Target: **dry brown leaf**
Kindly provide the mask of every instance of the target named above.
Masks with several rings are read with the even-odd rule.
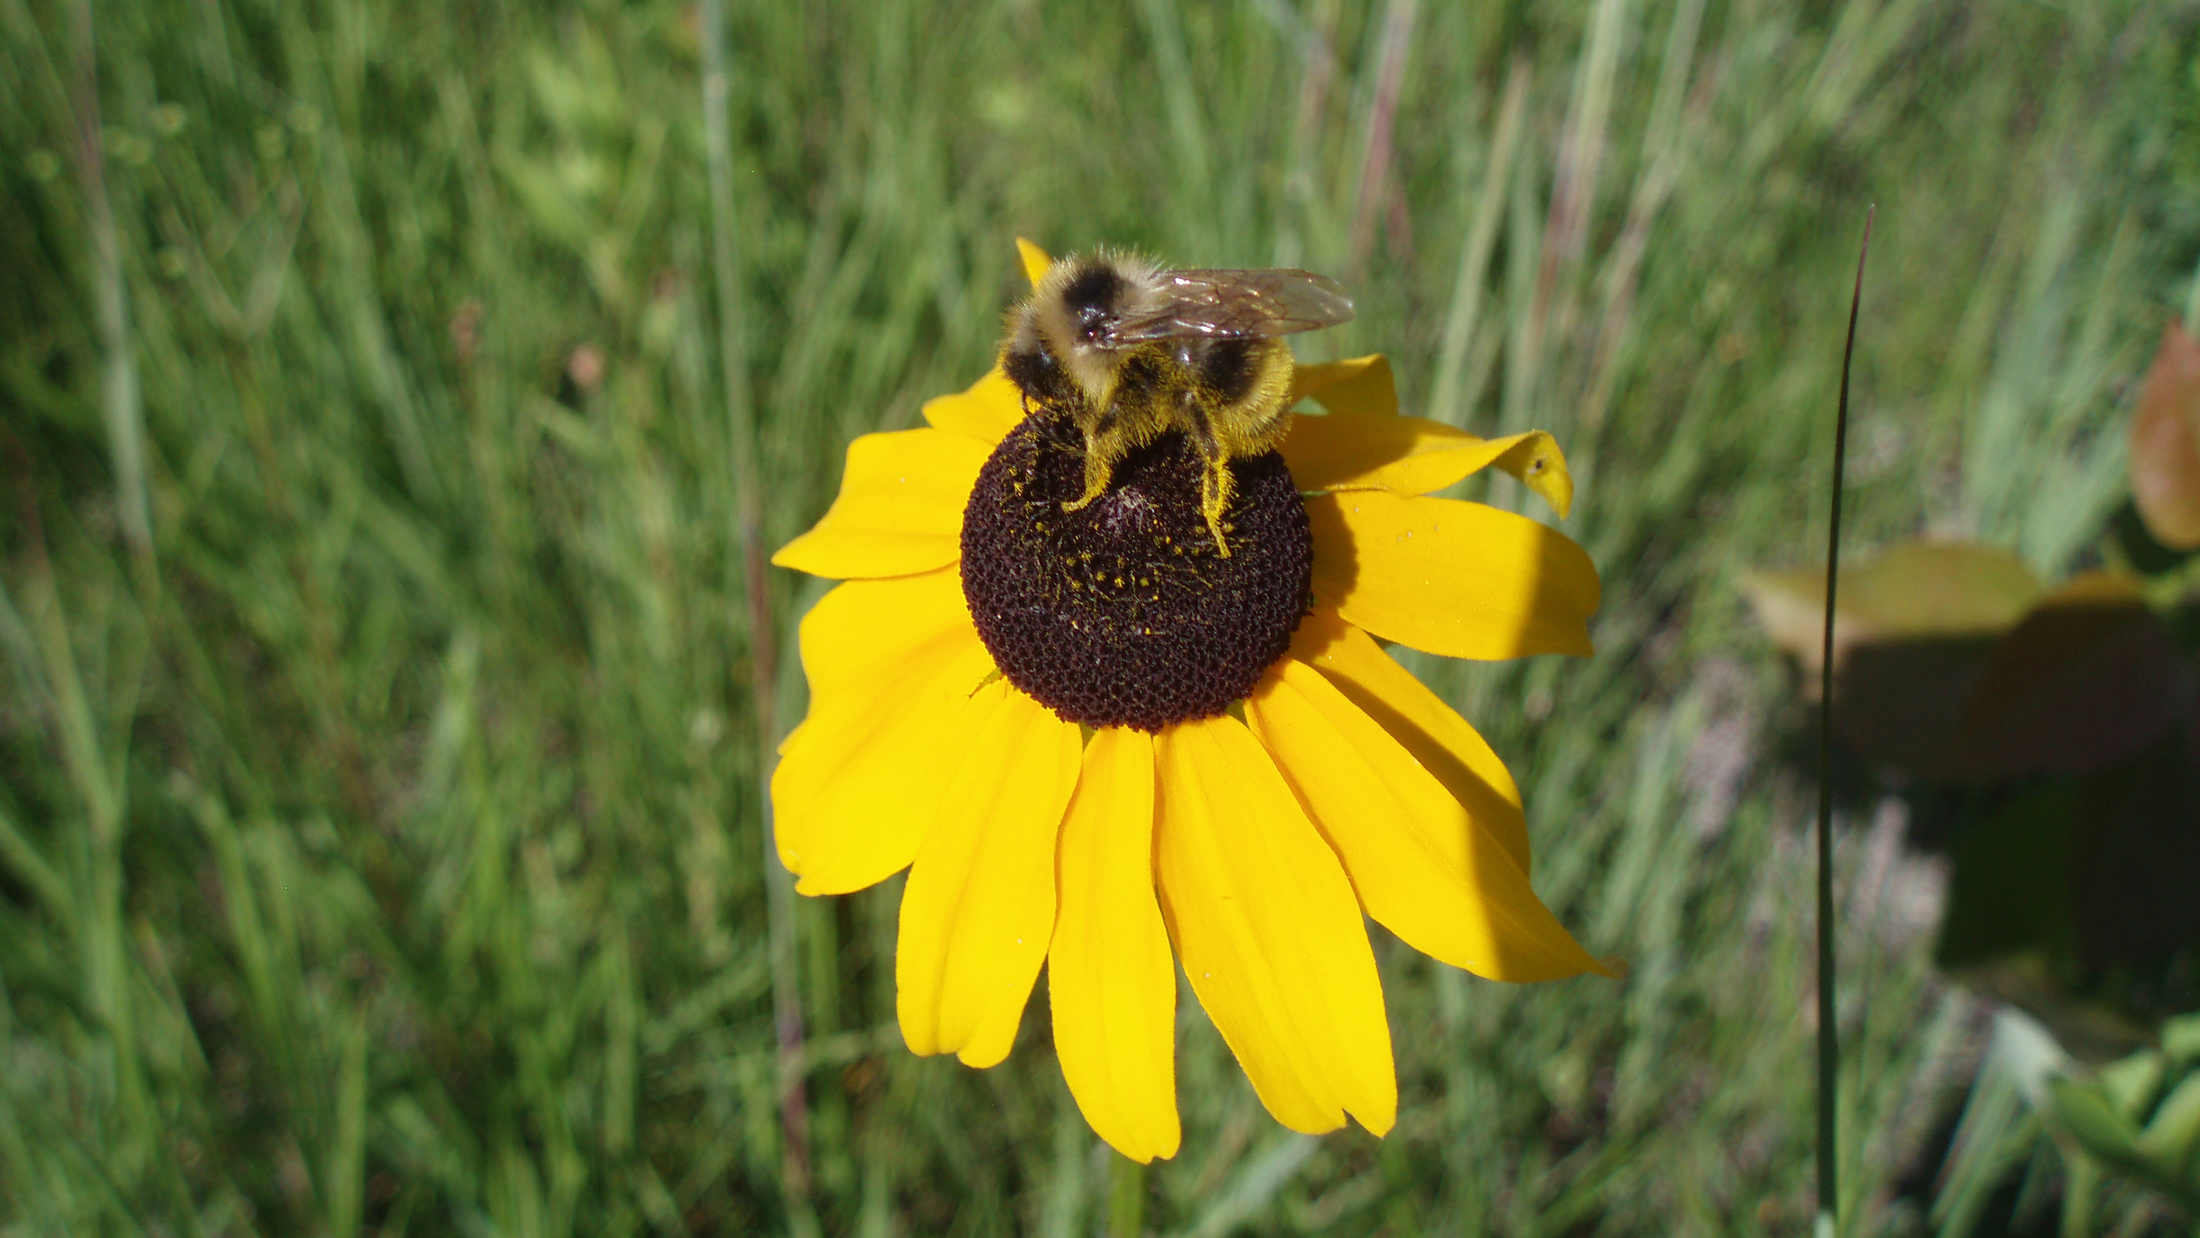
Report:
[[[2165,329],[2160,347],[2148,373],[2130,429],[2130,478],[2136,507],[2150,532],[2164,546],[2182,551],[2200,546],[2200,345],[2174,320]]]

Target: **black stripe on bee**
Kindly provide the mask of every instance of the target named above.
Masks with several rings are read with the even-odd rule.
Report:
[[[1180,350],[1180,357],[1201,387],[1226,404],[1238,403],[1249,396],[1259,375],[1251,340],[1239,338],[1224,338],[1189,342]]]
[[[1003,354],[1002,365],[1004,375],[1021,390],[1029,401],[1044,407],[1059,407],[1070,403],[1078,394],[1073,383],[1053,356],[1042,346],[1035,346],[1026,351],[1012,349]]]

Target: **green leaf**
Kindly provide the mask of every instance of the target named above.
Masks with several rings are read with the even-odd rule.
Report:
[[[2160,1040],[2163,1051],[2173,1062],[2181,1064],[2200,1064],[2200,1014],[2191,1014],[2166,1020],[2162,1025]]]
[[[2137,1141],[2138,1151],[2174,1172],[2189,1176],[2200,1175],[2200,1071],[2196,1071],[2180,1081],[2158,1107]]]
[[[2120,1165],[2129,1165],[2139,1161],[2138,1130],[2118,1113],[2096,1084],[2063,1077],[2048,1080],[2046,1093],[2053,1116],[2085,1150],[2102,1159]]]
[[[2193,1178],[2180,1164],[2142,1145],[2140,1131],[2118,1111],[2096,1082],[2065,1077],[2049,1079],[2046,1090],[2047,1105],[2057,1125],[2082,1151],[2149,1184],[2189,1208],[2200,1198],[2200,1179]]]

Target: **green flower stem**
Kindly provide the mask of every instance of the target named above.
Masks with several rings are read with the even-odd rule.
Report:
[[[1138,1238],[1142,1231],[1143,1211],[1146,1189],[1147,1166],[1118,1154],[1113,1157],[1107,1234],[1112,1238]]]

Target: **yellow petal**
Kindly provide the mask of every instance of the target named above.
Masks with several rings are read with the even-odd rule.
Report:
[[[1319,669],[1349,700],[1385,730],[1495,837],[1524,872],[1530,864],[1529,841],[1517,788],[1499,757],[1467,721],[1396,661],[1361,630],[1343,621],[1334,611],[1318,609],[1304,619],[1294,636],[1290,655]]]
[[[1499,468],[1520,480],[1532,491],[1544,499],[1562,519],[1569,515],[1575,488],[1563,456],[1554,438],[1542,431],[1530,431],[1491,442],[1492,446],[1507,445],[1493,461]]]
[[[1314,1134],[1338,1128],[1347,1112],[1376,1134],[1386,1133],[1396,1117],[1396,1081],[1380,986],[1357,900],[1334,854],[1315,830],[1265,752],[1240,722],[1227,716],[1176,725],[1156,741],[1162,804],[1157,825],[1156,864],[1164,912],[1192,987],[1273,1116],[1292,1129]]]
[[[1018,236],[1016,243],[1021,263],[1028,280],[1035,285],[1040,281],[1052,264],[1053,260],[1044,249],[1028,239]]]
[[[860,436],[850,444],[840,495],[817,525],[775,553],[773,564],[833,579],[889,577],[929,571],[959,559],[961,516],[980,469],[990,453],[985,445],[963,435],[920,429]]]
[[[945,640],[964,644],[976,634],[963,595],[959,571],[951,567],[911,576],[842,582],[826,593],[803,618],[799,629],[800,654],[813,704],[849,691],[871,693],[876,682],[890,668]]]
[[[1569,538],[1537,522],[1481,504],[1372,490],[1325,494],[1306,500],[1315,543],[1314,590],[1317,605],[1336,607],[1347,620],[1383,638],[1440,655],[1479,659],[1498,659],[1553,652],[1586,656],[1594,651],[1585,624],[1601,603],[1598,576],[1587,554]]]
[[[1098,730],[1084,752],[1082,770],[1062,828],[1057,860],[1058,909],[1047,967],[1056,1051],[1065,1079],[1089,1125],[1118,1152],[1141,1163],[1176,1154],[1181,1135],[1174,1088],[1175,970],[1154,890],[1152,839],[1156,797],[1153,744],[1148,735],[1125,727]]]
[[[915,1054],[954,1052],[969,1066],[990,1067],[1006,1057],[1046,952],[1055,917],[1055,856],[1057,833],[1078,775],[1081,731],[1003,681],[982,690],[954,738],[963,755],[915,861],[902,899],[896,957],[897,1007],[904,1038]]]
[[[844,691],[817,699],[797,734],[788,739],[772,779],[776,845],[783,864],[800,878],[797,889],[804,894],[841,894],[874,884],[911,863],[967,744],[975,692],[995,668],[972,628],[906,650],[896,660],[876,666],[871,692]]]
[[[1524,481],[1563,517],[1570,511],[1573,486],[1562,454],[1548,433],[1532,431],[1496,440],[1485,440],[1429,419],[1370,413],[1333,413],[1321,416],[1295,416],[1281,450],[1301,491],[1381,488],[1413,496],[1442,489],[1493,463]]]
[[[1024,417],[1022,395],[996,365],[966,391],[934,398],[923,405],[922,414],[933,428],[978,440],[990,447],[998,444]]]
[[[1326,364],[1295,366],[1287,407],[1308,396],[1314,398],[1332,413],[1379,415],[1395,415],[1397,411],[1395,381],[1386,357],[1375,354]]]
[[[1367,912],[1409,944],[1438,960],[1494,980],[1541,981],[1605,969],[1582,949],[1534,894],[1524,867],[1505,845],[1378,725],[1311,666],[1286,657],[1244,704],[1249,724],[1342,862]]]

